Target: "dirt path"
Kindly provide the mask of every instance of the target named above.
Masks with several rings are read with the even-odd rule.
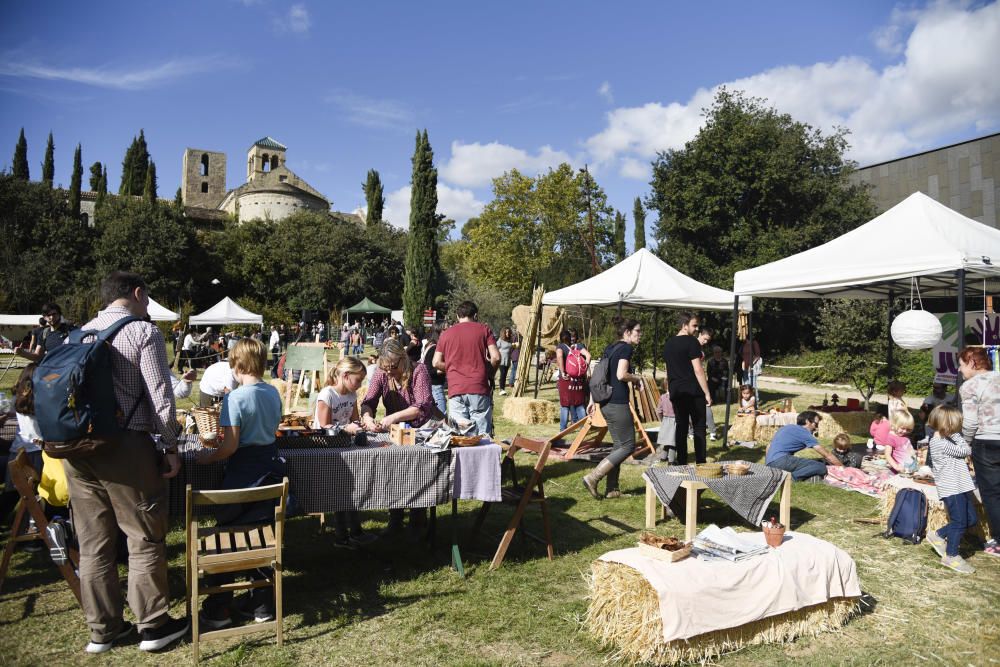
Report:
[[[855,388],[848,385],[836,384],[825,384],[815,385],[803,383],[791,378],[762,375],[758,377],[758,388],[774,391],[804,394],[827,395],[837,394],[842,406],[847,398],[856,398],[863,401],[861,394]],[[922,405],[924,396],[903,396],[909,407],[917,409]],[[887,395],[876,392],[871,400],[884,403]]]

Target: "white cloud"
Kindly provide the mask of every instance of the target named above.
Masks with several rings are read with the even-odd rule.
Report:
[[[543,146],[533,155],[522,149],[496,142],[486,144],[476,143],[466,144],[455,140],[451,146],[451,158],[438,169],[442,177],[449,182],[463,187],[481,187],[489,184],[494,178],[514,168],[531,175],[556,167],[563,162],[573,164],[572,158],[565,152],[554,150],[549,146]]]
[[[984,131],[1000,125],[1000,86],[996,82],[997,65],[1000,61],[1000,3],[972,9],[940,4],[918,12],[894,12],[889,28],[876,35],[876,41],[889,53],[903,44],[901,61],[879,71],[859,57],[844,57],[832,63],[779,67],[748,77],[697,90],[686,103],[653,103],[609,111],[605,128],[584,142],[592,157],[600,163],[616,163],[623,175],[640,173],[628,159],[650,160],[658,151],[681,147],[696,135],[703,122],[700,110],[710,105],[720,85],[766,99],[775,108],[826,132],[840,125],[851,130],[851,157],[863,164],[892,158],[923,147],[941,135],[971,127]]]
[[[598,93],[607,103],[612,104],[614,103],[614,99],[613,94],[611,88],[610,82],[604,80],[598,89]]]
[[[649,181],[651,177],[651,161],[642,161],[629,157],[621,159],[620,175],[623,177],[643,181]]]
[[[437,190],[438,198],[437,212],[455,220],[459,228],[471,217],[479,215],[483,209],[485,204],[477,199],[472,191],[465,189],[453,188],[439,182]],[[407,229],[409,224],[411,189],[408,185],[387,194],[383,218],[394,226],[403,229]]]
[[[302,34],[308,32],[311,25],[311,19],[308,11],[303,4],[300,3],[291,5],[287,14],[280,18],[276,18],[274,22],[276,29],[281,32],[292,32]]]
[[[233,67],[234,61],[220,56],[208,56],[200,58],[181,58],[169,60],[157,65],[134,69],[115,69],[103,67],[60,67],[28,62],[7,61],[0,64],[0,76],[72,82],[96,87],[127,90],[148,89],[165,82],[200,73]]]
[[[415,115],[413,111],[403,104],[393,100],[372,98],[345,91],[335,91],[326,97],[324,101],[338,107],[348,121],[358,125],[375,128],[387,128],[412,130],[415,126]]]

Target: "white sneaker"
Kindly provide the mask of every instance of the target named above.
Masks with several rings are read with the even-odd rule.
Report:
[[[501,390],[499,393],[500,396],[506,396],[507,394],[508,393],[504,390]]]
[[[122,628],[116,636],[107,642],[101,643],[90,641],[85,648],[85,652],[89,654],[99,654],[109,651],[117,641],[123,639],[132,633],[134,626],[131,622],[124,621]]]
[[[871,438],[867,440],[867,449],[872,450],[875,448],[875,444],[873,438],[872,440]]]

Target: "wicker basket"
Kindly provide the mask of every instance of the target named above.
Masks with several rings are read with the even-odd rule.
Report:
[[[221,440],[221,430],[219,426],[219,410],[216,408],[193,408],[192,413],[198,429],[199,439],[202,445],[208,447],[216,448]],[[207,434],[212,434],[216,437],[211,437],[205,438]]]
[[[726,474],[732,476],[744,476],[749,472],[750,468],[749,464],[740,462],[726,464],[725,470]]]
[[[696,464],[695,474],[700,477],[705,478],[721,478],[723,475],[723,468],[721,464],[715,463]]]

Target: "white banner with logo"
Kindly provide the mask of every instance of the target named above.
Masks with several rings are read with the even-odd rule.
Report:
[[[958,331],[958,313],[935,314],[942,324],[942,338],[932,350],[932,361],[935,372],[935,382],[954,385],[958,374],[958,353],[964,345],[959,342],[961,338]],[[981,312],[966,312],[965,317],[965,336],[974,337],[977,344],[1000,345],[1000,314],[985,314]]]

